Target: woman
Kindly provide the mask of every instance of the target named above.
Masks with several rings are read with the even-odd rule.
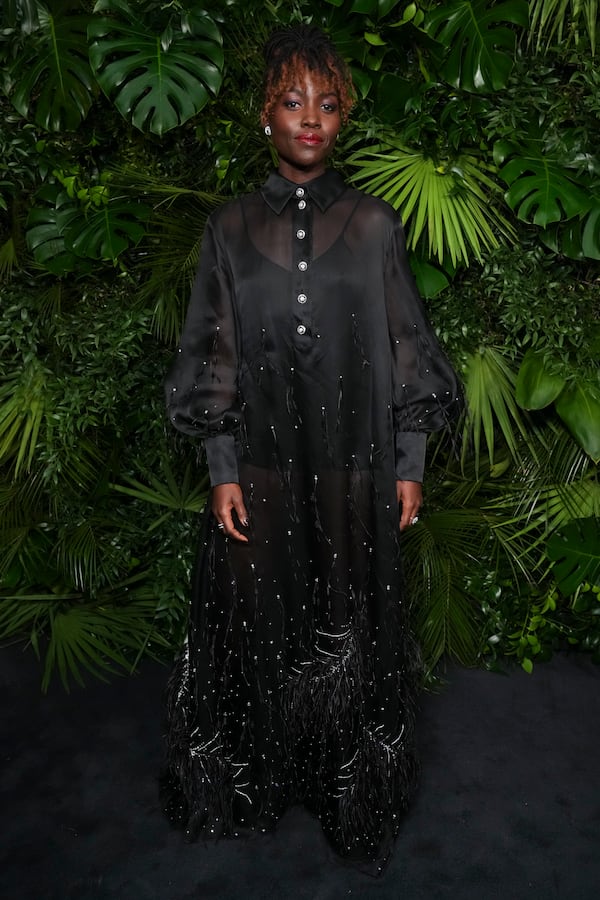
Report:
[[[317,814],[328,837],[340,855],[379,860],[387,854],[414,785],[417,769],[413,744],[415,693],[420,658],[408,632],[400,568],[400,532],[418,519],[427,432],[445,427],[459,404],[457,381],[425,319],[408,266],[401,224],[390,206],[351,188],[326,164],[354,97],[348,69],[326,37],[315,28],[301,26],[276,32],[267,44],[263,126],[278,153],[279,164],[261,189],[226,204],[209,218],[181,344],[167,382],[169,415],[176,429],[203,439],[213,488],[194,579],[189,640],[170,685],[167,787],[171,810],[194,835],[236,834],[245,828],[270,829],[291,802],[302,802]]]

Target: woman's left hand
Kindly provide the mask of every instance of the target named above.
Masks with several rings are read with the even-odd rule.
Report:
[[[422,488],[422,484],[418,482],[397,480],[396,485],[398,502],[401,506],[400,529],[402,531],[413,524],[413,520],[417,517],[423,501]]]

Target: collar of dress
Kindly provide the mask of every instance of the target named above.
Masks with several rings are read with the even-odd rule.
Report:
[[[277,215],[281,213],[291,198],[296,198],[296,190],[300,187],[304,189],[305,193],[319,208],[323,212],[333,204],[346,189],[345,183],[339,173],[333,170],[328,170],[313,180],[300,185],[281,176],[277,171],[272,172],[267,180],[260,190],[265,201]]]

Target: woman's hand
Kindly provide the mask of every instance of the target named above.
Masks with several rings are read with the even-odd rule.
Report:
[[[248,526],[248,515],[246,510],[240,485],[236,483],[225,483],[214,486],[212,490],[212,499],[211,510],[219,525],[224,526],[220,530],[228,537],[244,542],[248,542],[248,537],[235,528],[232,513],[233,509],[242,525]]]
[[[396,485],[398,502],[401,506],[400,530],[402,531],[412,524],[413,519],[417,517],[423,501],[422,490],[422,486],[420,482],[396,480]]]

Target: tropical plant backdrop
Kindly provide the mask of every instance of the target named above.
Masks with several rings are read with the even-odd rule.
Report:
[[[359,100],[333,161],[356,185],[391,201],[405,220],[413,268],[438,333],[465,382],[468,409],[456,436],[431,443],[425,515],[404,539],[415,621],[430,669],[444,656],[494,666],[513,656],[528,670],[558,647],[574,645],[600,658],[600,195],[600,72],[597,56],[597,0],[425,0],[416,4],[396,0],[97,0],[5,0],[0,17],[0,279],[0,636],[3,641],[25,641],[40,658],[44,688],[56,672],[63,682],[132,669],[143,655],[171,657],[185,630],[187,584],[208,484],[201,452],[164,426],[161,383],[182,321],[206,215],[223,199],[259,185],[273,162],[260,127],[260,46],[274,25],[313,21],[329,32],[352,67]]]

